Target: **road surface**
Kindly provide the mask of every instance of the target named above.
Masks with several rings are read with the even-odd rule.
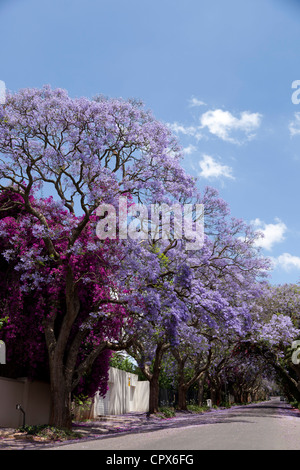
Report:
[[[206,413],[195,420],[189,425],[178,424],[178,427],[163,429],[151,432],[143,432],[105,437],[99,439],[57,446],[55,450],[107,450],[111,451],[132,450],[136,451],[149,450],[153,451],[182,450],[300,450],[300,411],[292,409],[289,405],[276,399],[266,402],[240,407],[236,407],[218,412]]]

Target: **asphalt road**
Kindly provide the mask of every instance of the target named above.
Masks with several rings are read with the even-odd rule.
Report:
[[[143,432],[105,437],[99,439],[63,445],[54,448],[57,450],[106,450],[113,451],[132,450],[136,451],[201,450],[300,450],[300,411],[292,409],[289,405],[276,399],[270,401],[241,407],[234,407],[228,410],[210,413],[197,419],[193,419],[192,424],[170,428],[163,429],[151,432]]]

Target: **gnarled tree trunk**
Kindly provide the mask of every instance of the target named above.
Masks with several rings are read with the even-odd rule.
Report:
[[[159,380],[163,356],[166,350],[170,347],[169,343],[159,342],[156,346],[155,356],[153,362],[151,372],[149,365],[147,364],[140,365],[140,368],[146,378],[149,382],[150,386],[149,409],[148,413],[153,414],[158,412],[159,404]],[[144,346],[140,343],[136,342],[135,345],[142,357],[145,353],[143,348]]]
[[[177,362],[178,372],[178,409],[183,411],[187,411],[187,393],[190,387],[199,380],[204,374],[207,370],[211,362],[211,358],[212,354],[210,350],[206,359],[204,363],[201,363],[199,357],[194,366],[193,376],[186,380],[185,373],[185,369],[189,356],[180,353],[179,349],[173,348],[172,353]]]
[[[51,373],[51,410],[49,424],[53,426],[59,427],[66,428],[70,429],[72,425],[71,404],[71,392],[70,388],[66,382],[65,378],[62,373],[62,367],[52,368]]]

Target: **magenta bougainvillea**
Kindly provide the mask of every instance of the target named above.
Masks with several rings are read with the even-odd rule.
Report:
[[[59,266],[45,252],[42,229],[24,210],[19,209],[18,202],[22,203],[21,198],[8,191],[0,194],[0,241],[1,259],[0,263],[1,277],[0,283],[2,316],[8,316],[8,322],[0,332],[1,339],[5,340],[7,348],[7,361],[12,367],[7,367],[11,374],[25,375],[32,378],[49,378],[48,357],[44,331],[45,320],[53,315],[57,316],[56,323],[62,321],[65,308],[65,288],[66,266],[63,259]],[[85,227],[77,244],[68,260],[68,265],[72,265],[80,307],[80,312],[72,328],[69,340],[70,345],[81,328],[83,340],[78,355],[77,363],[81,363],[91,351],[107,338],[111,340],[118,338],[124,319],[128,316],[124,307],[117,304],[109,305],[113,283],[112,276],[114,269],[112,258],[117,259],[116,246],[109,240],[99,243],[92,222]],[[74,392],[92,396],[98,389],[104,395],[107,390],[107,386],[110,351],[104,351],[97,357],[89,371],[80,380]],[[48,212],[48,222],[51,221],[49,229],[57,234],[56,249],[65,252],[68,239],[68,229],[64,223],[68,218],[68,213],[60,210],[51,197],[43,200],[30,199],[34,205],[43,205]],[[99,312],[99,304],[103,304]]]

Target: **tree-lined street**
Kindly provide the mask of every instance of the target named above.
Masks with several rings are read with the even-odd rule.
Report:
[[[195,178],[183,171],[181,147],[168,127],[156,120],[143,104],[131,100],[71,98],[66,91],[45,86],[41,89],[26,89],[14,94],[7,93],[6,104],[0,110],[0,296],[2,311],[0,337],[7,345],[7,361],[0,372],[6,377],[28,376],[33,380],[49,380],[51,393],[50,425],[72,429],[72,401],[78,397],[92,398],[98,390],[103,396],[107,393],[109,360],[114,351],[126,351],[136,362],[138,370],[149,383],[149,414],[159,411],[159,392],[163,379],[168,390],[175,389],[178,395],[176,409],[187,410],[188,390],[198,386],[198,405],[210,397],[214,406],[226,401],[229,392],[237,404],[265,398],[275,383],[291,401],[299,401],[299,366],[292,362],[291,344],[300,334],[300,289],[298,285],[274,286],[266,280],[271,264],[255,244],[261,237],[250,224],[233,216],[228,205],[211,186],[199,191]],[[156,202],[161,217],[144,220],[143,213]],[[187,207],[191,217],[186,220]],[[44,198],[46,189],[51,195]]]
[[[115,451],[128,450],[137,451],[132,455],[138,455],[138,451],[147,450],[272,450],[300,450],[300,413],[292,408],[286,403],[277,399],[241,407],[235,407],[228,410],[214,411],[203,416],[185,419],[190,423],[178,420],[177,424],[154,431],[148,431],[141,426],[140,432],[125,432],[121,435],[82,442],[52,447],[59,450],[106,450]]]
[[[85,447],[115,449],[298,449],[300,397],[300,259],[299,187],[300,81],[298,76],[300,10],[294,0],[239,1],[169,0],[148,4],[135,0],[51,2],[49,6],[37,0],[25,2],[0,2],[1,26],[0,141],[0,426],[18,426],[19,412],[23,413],[22,435],[58,440],[61,435],[71,437],[77,420],[89,418],[86,430],[97,426],[104,416],[137,411],[145,415],[126,433],[122,427],[119,437],[107,430],[107,436],[59,445],[61,449]],[[110,377],[111,368],[121,368],[123,380]],[[282,394],[286,401],[268,399]],[[37,399],[30,383],[38,385]]]

